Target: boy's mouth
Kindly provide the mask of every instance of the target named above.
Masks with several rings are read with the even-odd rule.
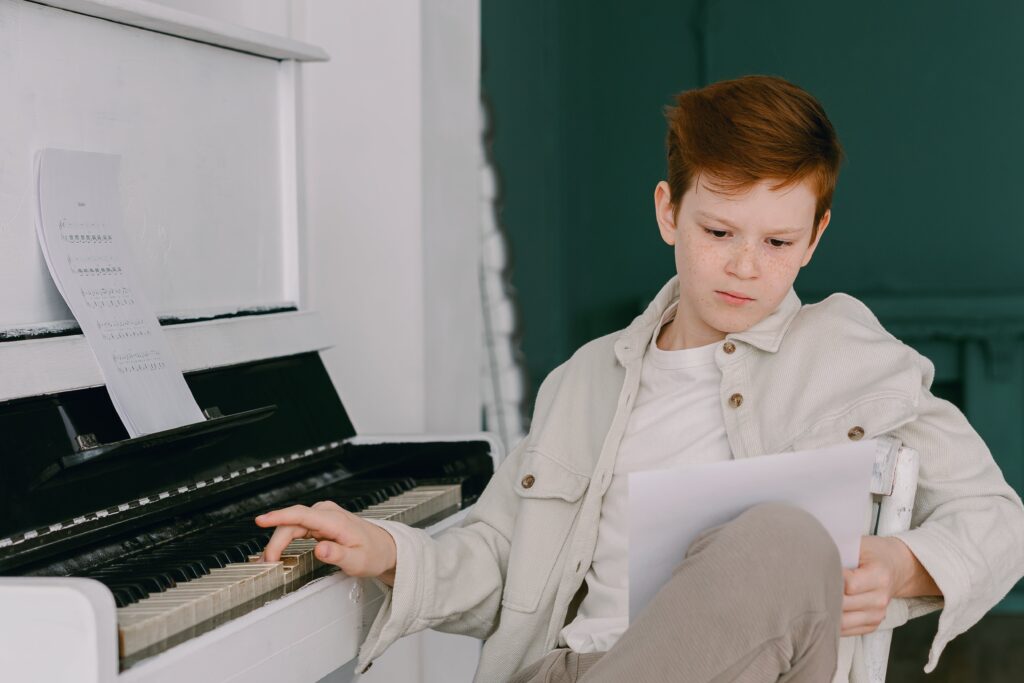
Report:
[[[755,300],[737,292],[716,290],[715,292],[718,297],[726,303],[733,305],[742,305]]]

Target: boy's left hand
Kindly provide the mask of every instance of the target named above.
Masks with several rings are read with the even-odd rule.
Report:
[[[906,545],[897,539],[888,537],[866,536],[861,539],[859,566],[855,569],[844,569],[844,593],[842,607],[841,636],[853,636],[873,632],[885,617],[887,606],[905,580],[903,572],[906,561],[905,554],[912,555]]]

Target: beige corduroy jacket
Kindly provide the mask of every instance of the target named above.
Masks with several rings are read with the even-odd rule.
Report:
[[[920,477],[911,530],[899,535],[934,578],[945,598],[894,600],[883,625],[892,626],[942,606],[943,610],[925,670],[932,670],[946,642],[972,625],[1005,595],[1024,572],[1024,510],[1017,494],[1008,486],[983,441],[954,406],[930,394],[934,366],[925,358],[887,333],[861,302],[841,293],[804,307],[792,290],[775,312],[749,330],[726,336],[736,349],[729,354],[723,345],[714,356],[722,372],[720,399],[733,458],[819,447],[846,441],[853,427],[861,427],[866,438],[890,434],[921,453]],[[554,648],[593,557],[602,502],[637,391],[644,352],[665,309],[679,296],[675,277],[627,329],[589,342],[547,377],[538,394],[530,433],[507,457],[462,526],[432,538],[418,529],[382,522],[397,540],[397,575],[360,651],[360,671],[401,636],[428,628],[486,638],[475,680],[497,683]],[[842,638],[837,680],[865,680],[854,656],[860,638]],[[738,408],[728,399],[736,393],[744,397]]]

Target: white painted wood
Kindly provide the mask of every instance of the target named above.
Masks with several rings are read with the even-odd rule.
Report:
[[[916,450],[905,447],[898,447],[895,451],[895,457],[887,460],[891,474],[891,493],[883,497],[880,504],[876,534],[882,536],[893,534],[910,529],[913,507],[918,482],[919,456]],[[892,635],[892,629],[880,629],[862,636],[862,655],[870,683],[884,683],[885,680]]]
[[[282,276],[283,298],[301,307],[302,299],[300,289],[302,262],[300,258],[304,234],[300,229],[298,207],[299,198],[298,179],[298,148],[296,110],[299,65],[294,61],[282,61],[279,66],[280,92],[289,94],[278,99],[278,112],[280,131],[280,162],[278,168],[281,191],[280,244],[283,271]]]
[[[328,64],[302,64],[302,214],[309,232],[308,304],[321,311],[336,346],[323,359],[358,431],[413,433],[470,431],[480,428],[481,323],[478,276],[478,92],[479,12],[476,1],[401,2],[309,0],[303,3],[307,32],[301,38],[324,46],[333,58]]]
[[[422,295],[425,325],[425,432],[442,432],[479,428],[481,409],[481,380],[483,327],[479,283],[480,253],[480,225],[483,203],[479,192],[480,70],[480,0],[421,1],[421,25],[422,189],[423,278]]]
[[[121,197],[125,225],[149,303],[160,316],[293,304],[297,289],[297,189],[295,185],[295,70],[272,58],[256,56],[30,2],[6,0],[0,4],[0,77],[10,106],[0,108],[0,310],[0,330],[51,324],[71,317],[51,281],[34,235],[34,182],[32,160],[36,149],[53,147],[121,154]],[[82,3],[87,6],[175,12],[157,4],[125,1]]]
[[[181,324],[163,328],[175,357],[184,372],[231,365],[329,348],[330,343],[317,312],[289,312],[269,315],[250,316]],[[82,335],[0,343],[0,401],[103,385],[104,381],[91,349]]]
[[[381,3],[374,0],[315,0],[302,3],[307,13],[303,39],[322,45],[333,57],[327,64],[304,64],[301,69],[302,209],[310,246],[307,279],[309,297],[305,304],[320,310],[335,348],[321,355],[357,431],[425,432],[425,302],[423,296],[422,192],[421,29],[419,2]],[[434,399],[445,401],[448,391]],[[464,388],[451,385],[450,393]]]
[[[907,447],[899,447],[893,470],[893,485],[891,494],[883,498],[880,505],[880,510],[876,534],[884,536],[908,530],[910,526],[918,480],[919,456],[915,450]]]
[[[4,680],[25,682],[78,681],[85,683],[112,683],[117,673],[116,613],[113,597],[103,585],[90,579],[74,578],[38,578],[0,577],[0,670]]]
[[[896,474],[897,462],[901,446],[898,440],[887,437],[881,437],[876,439],[877,446],[875,462],[873,466],[870,489],[872,494],[887,496],[892,494]]]
[[[131,26],[137,27],[255,55],[281,60],[325,61],[329,57],[321,48],[279,35],[258,31],[202,14],[187,12],[164,4],[142,0],[32,0],[39,3]]]

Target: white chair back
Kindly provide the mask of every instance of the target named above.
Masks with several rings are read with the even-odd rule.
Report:
[[[872,527],[872,535],[885,536],[909,529],[918,480],[919,456],[916,450],[904,447],[895,439],[889,439],[890,446],[887,451],[878,454],[873,472],[871,490],[874,497]],[[862,655],[870,683],[884,683],[886,674],[893,629],[884,629],[862,636]]]

